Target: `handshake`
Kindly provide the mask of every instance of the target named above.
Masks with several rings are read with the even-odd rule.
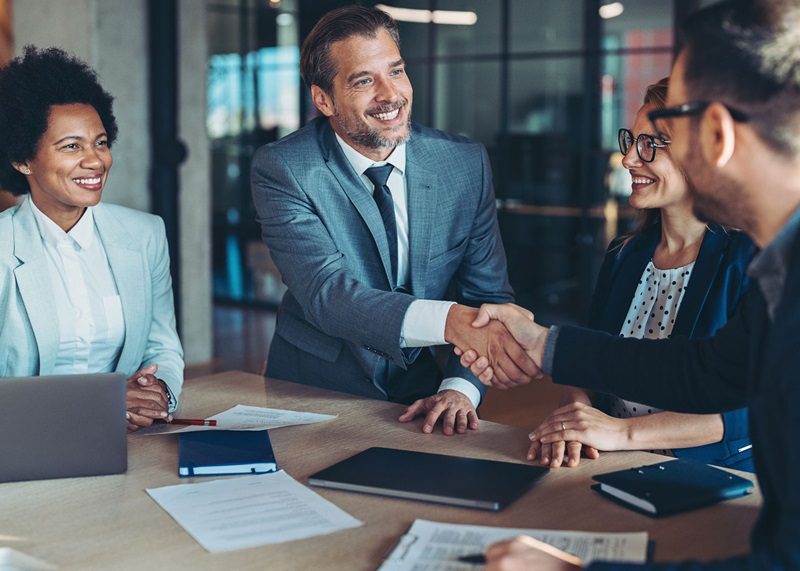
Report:
[[[445,331],[445,340],[454,346],[456,354],[460,356],[462,365],[469,368],[484,384],[504,389],[510,388],[543,377],[542,366],[544,350],[549,329],[535,323],[533,313],[514,304],[497,305],[485,304],[479,310],[461,305],[453,305],[448,314]]]

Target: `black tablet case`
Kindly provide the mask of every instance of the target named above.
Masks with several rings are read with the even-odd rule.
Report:
[[[443,455],[396,449],[374,447],[363,451],[309,477],[309,484],[323,487],[425,501],[497,511],[503,508],[525,493],[537,479],[548,472],[547,468],[528,465]]]

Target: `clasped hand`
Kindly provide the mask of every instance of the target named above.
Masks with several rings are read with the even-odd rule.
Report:
[[[166,386],[163,382],[155,377],[158,368],[156,364],[152,364],[134,373],[128,378],[126,386],[126,417],[129,432],[152,425],[154,420],[171,420],[168,410],[168,399]]]
[[[535,323],[533,313],[515,304],[496,305],[486,303],[478,310],[462,306],[454,306],[448,316],[446,340],[455,346],[456,353],[461,356],[461,364],[469,369],[485,384],[505,389],[527,383],[531,380],[543,377],[541,366],[547,329]],[[451,329],[451,317],[453,317],[453,328]]]

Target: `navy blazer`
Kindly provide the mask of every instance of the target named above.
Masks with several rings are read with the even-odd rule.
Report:
[[[755,284],[749,288],[732,319],[710,339],[673,339],[662,341],[627,339],[596,331],[566,326],[560,328],[555,346],[552,375],[555,382],[615,393],[625,398],[647,402],[665,409],[696,413],[713,413],[749,405],[753,457],[763,503],[751,536],[751,553],[722,561],[644,564],[592,563],[591,570],[647,569],[663,571],[800,569],[800,409],[800,350],[800,239],[799,235],[792,248],[782,298],[773,319],[769,318],[760,288]],[[644,374],[650,375],[654,382],[640,383]]]
[[[726,230],[718,226],[711,226],[706,232],[688,285],[682,299],[671,337],[700,338],[713,336],[732,316],[747,286],[746,267],[754,252],[752,241],[741,232]],[[614,240],[609,247],[598,277],[589,313],[588,326],[614,334],[619,333],[640,279],[661,238],[661,224],[655,223],[620,248],[621,239]],[[690,448],[672,449],[676,456],[752,472],[752,454],[749,440],[747,407],[723,413],[724,435],[720,442]],[[606,413],[610,411],[611,398],[604,394],[597,394],[595,405]]]

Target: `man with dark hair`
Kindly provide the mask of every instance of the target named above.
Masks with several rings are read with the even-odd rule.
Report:
[[[483,145],[411,123],[412,89],[399,48],[397,25],[387,14],[375,8],[352,6],[331,11],[319,21],[302,45],[302,74],[310,89],[312,101],[322,116],[288,137],[258,149],[252,164],[252,192],[264,239],[289,289],[280,307],[266,375],[410,405],[399,420],[409,421],[419,414],[427,415],[422,430],[429,433],[440,418],[446,434],[478,428],[476,409],[484,389],[480,382],[451,355],[442,375],[433,356],[432,345],[458,341],[495,355],[499,374],[518,379],[536,368],[499,322],[491,331],[477,331],[469,327],[478,310],[444,301],[452,294],[460,302],[476,305],[486,301],[507,302],[513,298],[497,223],[490,165]]]
[[[495,318],[502,321],[538,364],[559,383],[582,386],[680,412],[713,413],[749,405],[753,459],[764,502],[752,535],[751,553],[722,561],[636,566],[607,563],[591,564],[590,569],[800,569],[800,310],[800,2],[796,0],[729,0],[693,14],[684,26],[685,45],[674,65],[665,109],[648,114],[660,132],[664,121],[670,121],[673,157],[685,168],[700,217],[743,229],[761,249],[747,269],[753,283],[735,316],[712,339],[645,341],[619,338],[574,327],[544,328],[533,323],[531,315],[513,306],[483,306],[476,326]],[[580,565],[544,551],[527,537],[492,546],[487,553],[488,569],[574,569]],[[574,426],[552,414],[552,423],[530,436],[543,443],[574,439]],[[485,382],[491,379],[491,369],[469,352],[464,360]],[[639,383],[646,374],[653,382]]]

